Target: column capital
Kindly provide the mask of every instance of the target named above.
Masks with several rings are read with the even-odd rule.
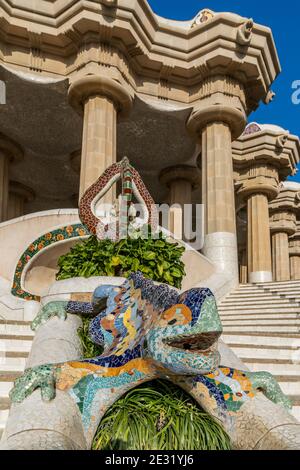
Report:
[[[296,231],[296,215],[291,211],[286,210],[277,211],[273,212],[270,218],[270,229],[272,235],[276,233],[285,233],[289,236],[293,236]]]
[[[247,107],[245,90],[243,84],[235,79],[222,75],[217,75],[208,78],[203,81],[199,94],[198,99],[190,116],[187,122],[187,130],[191,135],[201,136],[202,129],[211,123],[221,122],[227,124],[230,128],[233,141],[240,136],[244,130],[247,122],[246,111]]]
[[[296,226],[296,230],[295,234],[291,236],[289,240],[290,256],[299,256],[300,258],[300,222],[297,221]]]
[[[270,202],[278,196],[280,189],[280,181],[290,175],[294,175],[300,159],[300,146],[298,138],[279,126],[265,124],[263,125],[254,122],[248,124],[244,132],[232,145],[232,150],[234,167],[239,195],[246,198],[255,193],[262,193],[266,195]]]
[[[108,7],[116,7],[118,3],[118,0],[101,0],[101,3]]]
[[[24,202],[31,202],[35,199],[36,195],[34,191],[34,190],[23,184],[15,181],[10,181],[9,184],[9,192],[23,198]]]
[[[289,252],[290,256],[295,256],[300,257],[300,240],[296,240],[294,241],[289,243]]]
[[[128,114],[132,106],[133,99],[131,95],[124,86],[112,78],[94,75],[87,75],[80,78],[72,83],[69,88],[68,94],[69,104],[80,114],[82,114],[85,102],[92,96],[103,96],[111,99],[114,103],[118,112],[124,115]]]
[[[171,183],[177,180],[184,180],[190,182],[193,190],[199,189],[201,173],[200,170],[196,167],[185,165],[178,165],[163,169],[160,174],[159,179],[161,183],[165,185],[169,188]]]
[[[19,145],[13,141],[13,140],[1,133],[0,134],[0,152],[7,156],[8,160],[11,162],[16,162],[21,161],[24,157],[24,153],[20,145]]]
[[[286,182],[281,184],[279,196],[271,202],[269,206],[270,212],[271,232],[274,233],[282,232],[292,236],[297,232],[297,218],[300,212],[300,184],[296,183]]]
[[[241,200],[246,200],[250,197],[256,194],[264,194],[270,202],[277,197],[280,190],[280,186],[278,172],[277,170],[266,162],[254,162],[252,163],[248,162],[248,165],[240,169],[235,185],[237,189],[237,194]]]

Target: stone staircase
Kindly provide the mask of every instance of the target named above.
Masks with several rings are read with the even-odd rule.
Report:
[[[224,334],[222,338],[233,350],[248,367],[251,371],[269,371],[275,376],[284,392],[292,398],[294,415],[300,422],[300,281],[248,285],[242,285],[235,291],[229,294],[219,305],[219,311],[223,324]]]
[[[23,373],[25,366],[26,359],[30,351],[33,338],[34,335],[30,328],[30,322],[26,322],[21,320],[5,320],[0,318],[0,438],[1,438],[8,416],[10,404],[9,397],[9,392],[13,385],[15,379]]]

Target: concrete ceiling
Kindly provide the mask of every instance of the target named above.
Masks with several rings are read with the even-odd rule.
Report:
[[[0,67],[0,79],[6,83],[6,105],[0,105],[0,132],[17,142],[24,150],[24,158],[22,162],[12,164],[10,168],[10,179],[24,184],[32,188],[36,193],[36,200],[26,205],[26,213],[43,210],[72,207],[74,203],[72,197],[78,192],[79,177],[71,167],[69,155],[81,147],[82,133],[82,118],[75,113],[68,103],[67,98],[68,80],[58,81],[37,79],[35,75],[30,76],[18,74]],[[157,181],[161,169],[172,165],[183,164],[195,165],[197,157],[196,145],[186,133],[185,123],[191,109],[175,109],[167,106],[164,102],[147,103],[142,99],[136,96],[130,117],[118,123],[118,143],[117,150],[119,159],[126,155],[139,172],[156,202],[163,202],[167,195],[167,190]],[[197,201],[200,195],[195,194]]]

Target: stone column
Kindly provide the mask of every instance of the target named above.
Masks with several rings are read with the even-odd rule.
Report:
[[[290,266],[291,280],[300,280],[300,222],[297,221],[297,228],[296,232],[294,236],[290,237],[289,244]]]
[[[33,190],[26,186],[20,183],[13,181],[9,182],[9,190],[8,213],[8,220],[20,217],[24,214],[24,204],[30,202],[35,198],[35,194]]]
[[[297,197],[298,193],[291,189],[292,183],[285,183],[282,188],[280,193],[277,199],[273,201],[270,205],[271,222],[270,222],[272,238],[273,277],[276,282],[291,280],[290,259],[289,238],[296,234],[296,220],[298,209],[298,202]]]
[[[3,135],[0,135],[0,223],[8,219],[9,209],[8,205],[9,197],[9,167],[12,162],[21,160],[23,157],[23,153],[19,146],[12,141],[7,137]]]
[[[273,232],[272,237],[272,246],[273,268],[274,278],[276,282],[283,281],[289,281],[291,278],[290,274],[289,253],[289,247],[288,232]]]
[[[168,187],[169,191],[169,195],[168,200],[170,207],[169,220],[169,224],[168,228],[177,238],[182,239],[184,238],[183,227],[184,205],[192,205],[192,192],[199,187],[201,174],[198,168],[185,165],[179,165],[174,167],[170,167],[163,170],[160,175],[160,182]]]
[[[205,238],[203,253],[217,265],[220,270],[227,273],[233,280],[233,286],[239,283],[236,225],[232,152],[232,140],[236,139],[243,131],[246,123],[245,111],[246,107],[244,87],[237,81],[226,76],[215,76],[204,81],[199,94],[200,99],[190,117],[187,124],[189,132],[197,136],[202,141],[202,202],[205,206]]]
[[[83,135],[81,161],[80,186],[80,198],[84,193],[98,178],[109,166],[116,162],[117,130],[117,116],[119,112],[124,114],[130,110],[132,103],[132,99],[127,89],[118,82],[110,78],[92,75],[88,75],[75,81],[69,88],[69,100],[71,105],[81,113],[83,113]],[[115,198],[113,190],[110,190],[101,201],[112,204]]]
[[[241,250],[240,255],[240,283],[243,284],[247,284],[248,280],[248,269],[247,256],[247,252],[246,248],[245,248]]]
[[[269,204],[267,196],[264,194],[253,194],[248,199],[247,213],[248,219],[248,250],[247,248],[248,257],[249,283],[272,282],[272,268],[271,245],[269,219]]]
[[[290,135],[283,129],[273,126],[250,123],[242,135],[233,145],[233,152],[234,168],[236,175],[237,196],[240,201],[244,201],[247,205],[247,243],[249,282],[254,283],[269,282],[273,281],[272,268],[272,256],[269,211],[269,203],[275,202],[280,190],[280,181],[293,172],[299,159],[296,138]]]
[[[299,239],[295,240],[291,240],[289,245],[290,251],[290,264],[291,280],[300,280],[300,236]]]

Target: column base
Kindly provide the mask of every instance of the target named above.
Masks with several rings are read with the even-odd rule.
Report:
[[[215,232],[205,236],[205,241],[203,250],[203,254],[215,264],[218,268],[218,272],[222,271],[231,277],[233,281],[233,284],[237,286],[239,283],[238,260],[237,243],[237,239],[235,234],[227,232]]]
[[[249,283],[266,283],[271,282],[273,281],[273,277],[272,272],[266,271],[256,271],[258,272],[253,272],[249,274]]]

